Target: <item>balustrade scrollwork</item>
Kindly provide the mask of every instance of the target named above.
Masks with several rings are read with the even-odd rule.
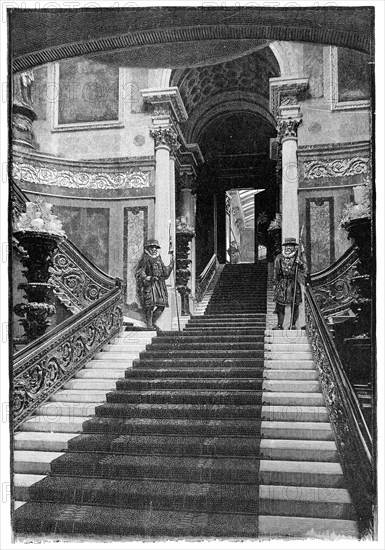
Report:
[[[372,528],[372,517],[373,474],[371,452],[372,444],[371,436],[362,413],[356,396],[348,380],[331,336],[320,311],[310,285],[307,283],[305,291],[305,302],[306,330],[310,340],[324,398],[334,432],[341,463],[357,513],[361,533],[364,534]]]
[[[359,256],[356,248],[352,247],[336,262],[332,266],[321,272],[310,275],[311,286],[318,305],[321,311],[324,316],[332,315],[349,308],[357,299],[359,294],[359,290],[356,284],[356,278],[359,273]]]
[[[13,362],[13,398],[12,417],[14,430],[24,421],[43,403],[80,369],[107,343],[121,330],[123,318],[122,305],[123,301],[121,280],[115,280],[115,289],[81,312],[59,325],[48,333],[15,354]]]

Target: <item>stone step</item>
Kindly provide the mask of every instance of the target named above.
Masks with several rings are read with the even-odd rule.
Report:
[[[294,331],[287,332],[286,336],[279,336],[275,334],[278,331],[272,331],[273,335],[269,336],[265,335],[265,339],[264,340],[266,345],[271,345],[275,344],[280,345],[310,345],[307,336],[300,336],[296,335]]]
[[[110,344],[103,347],[102,353],[107,352],[119,352],[123,351],[130,355],[137,357],[141,351],[142,352],[148,344],[145,345],[128,343],[124,342],[124,343],[117,342],[117,343]]]
[[[30,497],[30,487],[36,483],[40,481],[46,477],[45,475],[37,474],[14,474],[13,480],[14,484],[14,498],[18,501],[27,501]]]
[[[271,380],[318,380],[318,371],[311,369],[287,369],[283,370],[277,369],[272,369],[266,368],[263,372],[264,378]],[[266,365],[268,367],[268,361]]]
[[[21,431],[30,432],[36,431],[34,432],[76,433],[80,433],[82,430],[83,424],[87,419],[83,417],[69,416],[52,417],[48,416],[42,416],[37,414],[21,424],[20,429]]]
[[[329,422],[302,422],[262,421],[261,430],[262,437],[268,439],[312,440],[323,441],[334,441],[334,433]]]
[[[307,343],[298,343],[294,342],[284,343],[275,343],[277,342],[269,343],[265,342],[264,348],[265,352],[284,353],[288,352],[289,353],[294,353],[303,352],[312,353],[311,345]]]
[[[265,368],[270,369],[278,369],[282,370],[291,369],[300,369],[298,370],[308,369],[315,370],[315,362],[308,360],[290,360],[284,361],[286,360],[269,359],[265,358],[265,363],[264,361]]]
[[[47,474],[51,472],[51,462],[64,454],[60,452],[42,451],[15,451],[13,464],[15,473],[20,474]]]
[[[190,359],[190,358],[207,360],[208,359],[232,359],[230,358],[239,359],[243,358],[252,359],[258,359],[263,358],[264,354],[263,349],[244,350],[242,349],[219,349],[205,350],[193,349],[191,350],[175,348],[171,348],[167,350],[150,349],[141,353],[139,359],[144,362],[148,359],[158,359],[162,360],[167,359]]]
[[[300,351],[278,351],[272,350],[274,351],[265,350],[264,356],[266,360],[290,361],[300,361],[309,360],[309,361],[313,360],[313,356],[312,352]]]
[[[272,338],[281,337],[285,337],[293,339],[298,337],[302,337],[307,338],[306,331],[301,329],[291,330],[287,329],[279,330],[266,329],[264,334],[268,337]]]
[[[103,369],[107,368],[112,370],[112,371],[116,370],[120,370],[129,368],[133,366],[133,360],[129,359],[125,359],[122,355],[119,358],[115,357],[109,358],[105,357],[98,360],[92,360],[85,365],[84,369]]]
[[[328,415],[326,407],[318,406],[302,406],[272,405],[266,405],[262,407],[262,419],[270,421],[301,422],[328,422]]]
[[[142,360],[136,360],[133,365],[134,370],[137,369],[151,369],[158,370],[160,369],[187,368],[187,369],[204,367],[208,369],[232,367],[233,368],[261,368],[263,365],[263,358],[243,358],[239,359],[235,358],[228,358],[224,357],[220,358],[186,358],[188,359],[182,358],[158,359],[154,359],[146,358]]]
[[[197,378],[169,378],[145,379],[125,378],[127,379],[117,381],[116,388],[123,391],[128,392],[147,392],[148,394],[156,392],[160,393],[173,392],[170,400],[182,392],[193,394],[200,391],[204,396],[203,391],[210,392],[220,392],[237,393],[246,391],[253,392],[262,390],[262,378],[256,378],[247,379],[237,378],[226,378],[222,379],[212,378],[205,378],[201,379]],[[242,396],[247,395],[242,392]]]
[[[350,538],[356,540],[359,538],[359,534],[357,522],[352,520],[296,517],[265,515],[260,515],[258,519],[259,529],[259,535],[270,540],[280,536],[286,539],[295,538],[332,540],[344,538]]]
[[[28,450],[37,451],[65,452],[68,448],[68,442],[76,436],[76,434],[70,433],[60,433],[30,432],[16,432],[14,436],[14,450],[30,451]]]
[[[312,517],[336,519],[345,519],[355,520],[356,518],[354,509],[348,492],[345,488],[314,487],[271,485],[261,485],[259,488],[259,515],[280,515],[292,517]]]
[[[91,378],[72,379],[62,386],[64,390],[80,390],[84,391],[93,390],[101,390],[110,391],[116,389],[116,381],[118,378],[117,376],[116,379],[107,379],[103,380]],[[110,374],[108,371],[106,374]]]
[[[344,481],[342,469],[338,462],[332,463],[326,462],[298,461],[261,460],[260,465],[260,483],[267,485],[306,486],[307,487],[344,487]]]
[[[334,440],[315,440],[281,439],[262,439],[260,445],[260,453],[269,460],[294,460],[315,461],[338,462],[338,454],[335,442]]]
[[[37,408],[36,414],[47,418],[52,417],[55,419],[60,419],[63,417],[88,417],[95,414],[95,409],[101,402],[105,401],[105,392],[103,392],[103,397],[100,401],[92,402],[49,402]]]
[[[325,403],[321,392],[292,392],[264,391],[262,398],[264,404],[273,406],[278,405],[283,405],[293,407],[297,407],[299,412],[303,406],[323,406]]]
[[[120,346],[114,346],[111,351],[103,351],[98,353],[94,356],[94,360],[100,360],[104,361],[109,360],[113,360],[117,359],[119,361],[130,361],[137,359],[140,353],[134,352],[130,352],[122,350],[120,352],[117,348]]]
[[[119,378],[124,378],[126,370],[110,369],[107,365],[103,368],[95,368],[83,369],[77,373],[75,377],[71,380],[74,382],[77,380],[87,380],[87,379],[96,381],[101,380],[110,380],[109,384],[115,383]],[[132,367],[128,367],[129,370]]]
[[[298,393],[305,392],[307,393],[312,392],[320,392],[321,390],[319,381],[295,380],[275,380],[269,379],[264,381],[263,385],[263,389],[267,391],[278,392],[294,392]]]
[[[96,407],[95,411],[96,415],[100,417],[130,419],[140,418],[143,419],[171,419],[198,420],[205,419],[206,421],[222,419],[237,420],[259,420],[261,408],[259,402],[258,396],[254,396],[255,404],[245,405],[239,406],[239,399],[234,399],[234,403],[230,404],[219,404],[215,401],[212,403],[187,403],[177,404],[147,403],[143,403],[107,402]],[[117,392],[113,395],[117,400]],[[217,398],[221,402],[221,395]],[[81,407],[75,411],[82,411]],[[125,398],[122,394],[120,397]]]
[[[76,389],[64,389],[60,390],[50,397],[50,403],[83,403],[87,404],[89,403],[93,404],[102,402],[106,400],[106,391],[94,389],[89,389],[86,391],[80,391]]]

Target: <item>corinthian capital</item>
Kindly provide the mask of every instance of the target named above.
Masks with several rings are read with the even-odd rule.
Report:
[[[297,131],[302,119],[300,116],[295,118],[279,118],[277,125],[277,136],[279,143],[287,139],[297,139]]]
[[[173,129],[168,127],[169,128],[158,128],[150,130],[150,134],[153,138],[155,142],[155,148],[162,146],[166,146],[170,149],[170,153],[173,157],[180,147],[180,143],[178,142],[178,138],[176,133]]]

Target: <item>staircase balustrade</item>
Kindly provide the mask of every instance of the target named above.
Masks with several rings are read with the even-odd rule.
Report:
[[[310,339],[324,397],[335,436],[337,446],[341,460],[341,464],[348,483],[350,492],[358,514],[361,532],[363,534],[372,528],[373,512],[374,477],[372,455],[372,439],[357,398],[345,372],[330,332],[327,326],[315,294],[308,280],[305,286],[305,302],[306,330]]]
[[[334,315],[341,312],[348,310],[350,306],[358,297],[358,289],[354,282],[355,278],[358,274],[359,254],[356,246],[352,246],[333,265],[319,272],[310,275],[311,286],[317,303],[320,310],[324,316]]]
[[[11,386],[13,401],[11,424],[14,430],[33,414],[36,409],[61,387],[64,383],[72,377],[121,330],[123,322],[123,298],[122,283],[121,279],[115,279],[115,288],[81,311],[56,327],[15,354],[13,358],[13,378]],[[60,416],[60,408],[57,415]]]
[[[214,254],[209,261],[205,268],[202,272],[197,279],[196,286],[195,299],[199,302],[203,299],[204,295],[208,288],[215,274],[219,264],[216,254]]]

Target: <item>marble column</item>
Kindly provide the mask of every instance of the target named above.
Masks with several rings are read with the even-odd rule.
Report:
[[[298,239],[299,233],[298,183],[297,137],[297,130],[301,120],[298,108],[298,116],[287,118],[282,117],[278,119],[278,136],[282,145],[282,239],[293,237]]]
[[[169,263],[169,253],[170,243],[175,248],[175,164],[174,158],[179,145],[176,132],[172,128],[168,127],[158,128],[150,130],[150,135],[154,138],[155,144],[156,177],[155,186],[155,233],[154,237],[158,240],[161,247],[161,254],[165,264]],[[175,274],[172,274],[166,283],[168,289],[169,301],[170,307],[166,309],[158,322],[158,324],[162,330],[171,330],[172,326],[172,319],[175,308],[175,296],[173,295],[174,279]]]
[[[277,122],[278,141],[281,145],[281,160],[282,184],[281,188],[282,222],[282,239],[290,237],[298,239],[299,235],[298,183],[297,132],[302,119],[300,100],[304,99],[309,83],[309,79],[300,77],[288,78],[279,77],[270,79],[270,109]]]

